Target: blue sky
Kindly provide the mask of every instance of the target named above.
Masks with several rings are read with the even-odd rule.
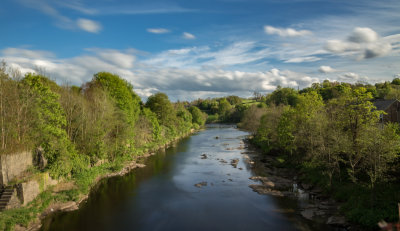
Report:
[[[206,0],[199,1],[183,0],[132,1],[124,0],[3,0],[0,9],[0,58],[6,61],[9,66],[20,69],[22,73],[38,71],[44,72],[61,84],[65,83],[79,85],[90,80],[95,72],[106,71],[118,74],[132,83],[137,93],[144,98],[158,91],[166,92],[172,100],[190,100],[200,97],[213,97],[235,94],[247,98],[255,91],[266,93],[272,91],[279,85],[287,87],[302,88],[325,79],[349,82],[363,81],[373,83],[392,79],[400,74],[400,0],[371,1],[313,0]]]

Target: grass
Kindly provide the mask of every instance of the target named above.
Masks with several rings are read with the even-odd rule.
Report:
[[[28,226],[29,222],[35,219],[37,214],[43,212],[48,206],[55,198],[50,191],[45,191],[40,194],[36,199],[31,202],[25,207],[10,210],[6,210],[0,213],[0,230],[10,231],[14,230],[14,225],[19,224],[24,226]]]

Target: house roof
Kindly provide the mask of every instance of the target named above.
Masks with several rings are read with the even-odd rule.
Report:
[[[376,110],[383,110],[383,111],[389,108],[393,103],[397,101],[396,99],[386,100],[382,99],[378,99],[378,100],[373,101],[373,103],[376,108]]]

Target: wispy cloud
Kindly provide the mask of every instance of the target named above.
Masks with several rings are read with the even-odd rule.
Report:
[[[60,3],[57,1],[53,1],[55,2],[44,0],[18,0],[21,4],[27,7],[38,10],[43,13],[51,17],[55,20],[55,25],[63,29],[68,29],[72,30],[77,29],[83,30],[92,33],[98,33],[102,28],[100,23],[92,20],[80,18],[75,21],[61,13],[56,7],[56,3]],[[61,4],[61,6],[72,8],[81,11],[88,13],[90,12],[94,13],[96,11],[90,10],[85,11],[83,7],[75,4]]]
[[[297,63],[310,62],[314,62],[322,59],[314,56],[307,56],[305,57],[301,57],[291,58],[287,60],[283,61],[286,63]]]
[[[70,9],[84,14],[91,15],[97,14],[99,13],[98,10],[95,9],[84,4],[83,3],[82,1],[78,0],[73,0],[65,1],[55,0],[54,3],[55,4],[60,7]]]
[[[185,32],[182,34],[183,38],[188,39],[195,39],[196,37],[196,36],[190,33],[186,32]]]
[[[272,35],[276,34],[282,37],[294,37],[310,35],[312,34],[312,32],[308,30],[296,30],[292,28],[278,28],[267,25],[268,26],[264,26],[264,29],[265,33]]]
[[[338,76],[338,79],[342,81],[351,82],[353,83],[359,81],[364,81],[366,82],[370,79],[366,76],[362,76],[356,73],[352,72],[348,72]]]
[[[180,49],[175,49],[164,51],[154,55],[143,61],[145,64],[167,67],[188,68],[203,66],[216,67],[231,67],[237,65],[241,65],[253,62],[264,61],[263,59],[269,56],[267,48],[259,47],[257,43],[250,41],[239,41],[241,42],[236,42],[220,47],[211,47],[207,46],[195,47],[188,47]]]
[[[135,15],[150,14],[148,15],[155,14],[162,14],[183,13],[191,13],[198,12],[197,10],[193,9],[189,9],[178,6],[171,6],[171,4],[167,5],[157,5],[151,4],[148,6],[139,6],[131,4],[132,5],[122,6],[120,5],[116,6],[98,7],[96,10],[97,14],[102,15]]]
[[[102,28],[101,24],[95,21],[87,19],[83,19],[81,18],[77,20],[77,24],[79,28],[85,31],[93,33],[99,33]]]
[[[157,34],[162,34],[169,33],[170,31],[170,30],[163,28],[149,28],[148,27],[147,32]]]

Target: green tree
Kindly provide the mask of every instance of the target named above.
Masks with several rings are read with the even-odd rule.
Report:
[[[349,173],[350,177],[353,182],[357,181],[358,166],[364,157],[360,144],[361,144],[360,138],[362,134],[368,127],[375,126],[379,119],[379,116],[382,111],[374,110],[375,108],[371,102],[372,96],[370,92],[367,92],[365,88],[361,87],[353,90],[351,93],[341,97],[336,100],[332,100],[331,103],[338,109],[337,111],[336,118],[340,121],[337,125],[341,127],[345,131],[345,135],[351,142],[351,148],[343,151],[346,153],[346,160],[350,166]]]
[[[201,110],[195,106],[191,106],[189,109],[189,110],[192,115],[192,123],[195,124],[197,124],[199,128],[200,127],[204,126],[207,116],[205,113],[201,112]]]
[[[140,112],[140,98],[135,94],[133,90],[133,86],[125,80],[124,80],[117,75],[106,72],[100,72],[94,75],[93,81],[103,87],[115,101],[117,107],[122,110],[125,115],[125,120],[132,126],[137,119]]]
[[[52,175],[57,177],[66,176],[70,173],[80,171],[88,165],[86,159],[78,155],[73,145],[70,141],[66,132],[64,129],[66,125],[66,119],[63,110],[58,101],[60,96],[56,93],[52,92],[47,84],[49,80],[42,76],[28,73],[23,80],[23,83],[30,89],[32,96],[35,100],[33,108],[34,116],[34,126],[30,133],[36,142],[36,146],[43,147],[45,156],[48,160]]]
[[[232,107],[230,103],[224,98],[219,101],[218,112],[219,115],[222,121],[226,121],[230,119],[229,118],[231,111]]]
[[[174,108],[167,95],[163,93],[156,93],[156,94],[149,97],[145,105],[148,108],[156,114],[158,119],[161,124],[166,126],[172,124],[174,121],[176,117]]]
[[[272,103],[278,106],[279,104],[286,105],[294,106],[297,104],[298,96],[298,92],[295,90],[291,88],[283,88],[279,86],[278,86],[276,90],[269,95],[268,95],[266,100],[267,104],[271,105]]]
[[[175,103],[174,105],[176,113],[177,120],[176,121],[175,127],[176,127],[179,134],[182,135],[188,132],[192,127],[192,114],[186,109],[182,103]]]
[[[240,97],[236,96],[230,96],[226,97],[227,101],[232,105],[242,104],[240,103],[242,103],[242,99]]]
[[[370,180],[370,187],[374,188],[377,182],[385,182],[388,176],[387,173],[390,168],[389,166],[394,162],[397,157],[400,150],[400,145],[399,128],[398,124],[389,123],[382,128],[375,126],[368,127],[365,132],[362,133],[360,140],[360,144],[362,152],[364,155],[364,159],[362,163],[362,167],[366,172]]]
[[[400,85],[400,78],[394,78],[391,83],[391,84],[396,85]]]

